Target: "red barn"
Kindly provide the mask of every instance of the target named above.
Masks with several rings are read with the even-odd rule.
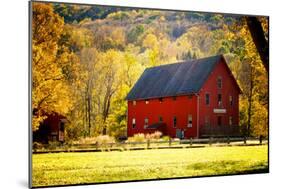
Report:
[[[172,137],[183,138],[195,138],[211,136],[235,136],[239,134],[239,95],[241,91],[226,62],[225,58],[221,55],[189,61],[159,66],[146,69],[129,93],[126,98],[128,101],[128,110],[127,133],[128,137],[138,133],[152,133],[156,131],[160,131],[165,135]]]
[[[48,114],[46,119],[40,124],[39,129],[34,132],[33,133],[33,141],[36,142],[46,143],[51,142],[57,141],[58,142],[64,142],[65,138],[65,125],[68,121],[65,116],[63,116],[57,113],[52,113],[54,114]]]

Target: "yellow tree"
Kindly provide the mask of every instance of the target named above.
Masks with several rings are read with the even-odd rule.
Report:
[[[61,61],[68,57],[64,54],[63,56],[58,56],[58,44],[63,28],[64,22],[58,15],[54,13],[52,5],[43,3],[33,3],[32,12],[33,10],[32,31],[32,105],[33,111],[32,126],[33,130],[37,130],[41,122],[46,118],[48,114],[56,113],[64,115],[68,112],[71,106],[71,100],[69,97],[69,87],[67,84],[67,80],[66,76],[63,72]]]
[[[80,95],[82,97],[82,101],[80,101],[84,106],[85,110],[84,111],[85,123],[87,123],[88,129],[88,134],[91,135],[92,120],[95,117],[93,108],[93,92],[94,88],[97,88],[97,84],[98,74],[100,74],[96,71],[98,62],[100,61],[99,54],[99,52],[94,48],[83,48],[80,53],[81,64],[82,64],[84,76],[85,76],[83,80],[82,81],[84,85],[84,87],[81,92]]]
[[[131,53],[133,52],[127,52],[131,50],[128,48],[123,57],[122,58],[122,65],[120,68],[119,73],[119,86],[116,91],[115,95],[112,98],[112,103],[110,113],[107,120],[107,134],[108,134],[117,138],[124,136],[126,136],[126,129],[127,124],[126,120],[127,114],[127,101],[125,100],[126,96],[137,80],[140,76],[144,69],[144,67],[137,61],[136,54]]]
[[[157,37],[153,34],[149,33],[150,34],[147,34],[143,40],[142,46],[146,48],[146,52],[148,56],[149,60],[149,65],[147,66],[154,66],[159,65],[159,46]]]
[[[159,33],[156,38],[156,35],[152,33],[148,33],[144,38],[142,44],[143,47],[146,48],[146,49],[145,53],[148,58],[148,67],[155,66],[167,63],[171,63],[169,61],[173,58],[171,54],[169,52],[169,46],[171,42],[170,41],[168,38],[168,36],[163,34],[164,33]],[[156,31],[152,31],[150,32],[154,32]]]
[[[243,93],[240,103],[241,110],[240,111],[241,118],[241,122],[245,124],[247,133],[248,136],[253,135],[267,135],[268,127],[268,76],[258,52],[253,41],[249,30],[245,22],[239,27],[239,31],[235,37],[238,39],[243,39],[244,46],[242,51],[239,55],[241,60],[241,70],[239,70],[239,82],[241,85]]]
[[[92,47],[93,45],[93,35],[91,31],[86,28],[82,28],[75,25],[65,25],[59,43],[59,49],[58,54],[61,60],[59,62],[62,68],[63,72],[67,77],[68,82],[71,89],[71,98],[73,103],[73,107],[68,114],[69,123],[66,131],[69,138],[77,138],[81,136],[85,136],[90,133],[94,115],[93,116],[92,99],[92,90],[94,86],[94,82],[95,78],[94,68],[98,59],[98,53],[96,49]]]
[[[102,85],[103,91],[101,96],[102,100],[102,115],[103,127],[102,132],[103,134],[107,134],[107,127],[106,122],[110,112],[112,101],[113,96],[115,95],[117,90],[120,88],[122,81],[122,73],[121,71],[123,56],[121,52],[114,50],[109,50],[104,53],[102,53],[100,72],[100,81],[99,81]]]

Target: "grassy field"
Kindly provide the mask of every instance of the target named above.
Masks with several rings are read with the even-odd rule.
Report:
[[[268,147],[265,145],[261,146],[220,147],[193,148],[187,149],[163,149],[114,152],[100,152],[78,153],[67,153],[33,154],[33,186],[43,186],[68,184],[91,183],[134,180],[179,177],[201,176],[227,174],[262,172],[268,168],[268,159],[267,157]]]

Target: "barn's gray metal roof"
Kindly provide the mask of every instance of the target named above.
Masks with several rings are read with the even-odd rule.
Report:
[[[170,96],[175,96],[187,94],[197,93],[201,88],[207,78],[213,69],[216,63],[224,56],[221,55],[216,56],[194,60],[158,66],[145,69],[142,75],[128,94],[126,98],[128,100],[147,99],[152,98],[156,98]]]

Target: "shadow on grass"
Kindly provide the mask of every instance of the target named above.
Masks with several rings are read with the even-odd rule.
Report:
[[[210,162],[206,162],[194,163],[186,166],[186,169],[199,171],[201,172],[210,173],[215,175],[219,175],[224,174],[222,175],[233,174],[243,174],[264,173],[268,173],[269,171],[268,162],[262,162],[250,163],[247,161],[212,161]]]

